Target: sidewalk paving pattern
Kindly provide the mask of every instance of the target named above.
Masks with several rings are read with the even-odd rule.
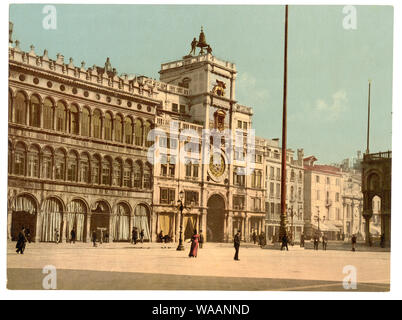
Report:
[[[208,243],[200,250],[196,259],[188,257],[188,243],[185,251],[176,251],[176,244],[167,244],[147,243],[134,245],[126,243],[107,243],[94,248],[89,243],[63,244],[36,243],[28,244],[25,255],[16,255],[15,250],[15,243],[8,243],[8,289],[26,289],[41,290],[44,276],[42,269],[49,264],[57,268],[57,288],[68,290],[74,289],[97,290],[208,290],[263,291],[273,290],[332,291],[345,291],[342,285],[344,277],[343,268],[348,265],[356,267],[357,273],[358,291],[390,291],[390,254],[385,252],[314,251],[290,247],[290,251],[264,250],[251,244],[243,245],[240,250],[240,262],[233,261],[234,249],[231,244],[216,244]]]

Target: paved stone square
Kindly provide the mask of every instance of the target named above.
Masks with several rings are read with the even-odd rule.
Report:
[[[223,244],[207,243],[199,250],[197,258],[188,258],[189,243],[186,243],[186,251],[176,251],[176,244],[163,245],[155,243],[140,244],[116,243],[102,244],[95,248],[89,243],[64,244],[36,243],[28,244],[24,255],[15,254],[15,243],[8,242],[8,289],[32,289],[41,290],[44,276],[42,269],[48,265],[55,266],[57,271],[57,289],[135,290],[220,290],[253,291],[288,290],[297,291],[343,291],[344,267],[350,265],[355,267],[357,272],[357,291],[390,291],[390,254],[385,252],[318,251],[306,250],[295,247],[288,251],[268,250],[252,245],[243,245],[240,250],[240,261],[233,261],[234,249],[231,244]]]

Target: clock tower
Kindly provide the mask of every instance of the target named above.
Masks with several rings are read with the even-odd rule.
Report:
[[[207,129],[218,129],[222,131],[225,129],[231,129],[231,118],[235,102],[235,82],[237,71],[234,63],[221,60],[212,55],[212,49],[206,41],[206,37],[202,28],[198,42],[195,37],[191,44],[191,52],[180,60],[167,63],[161,64],[160,76],[160,80],[166,83],[189,89],[191,94],[187,97],[189,106],[188,111],[191,121],[201,124]],[[169,110],[169,101],[164,105],[164,109]],[[198,55],[196,55],[196,48],[200,48]]]

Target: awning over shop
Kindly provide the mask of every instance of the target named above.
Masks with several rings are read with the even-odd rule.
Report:
[[[327,232],[340,232],[341,230],[341,228],[336,226],[335,224],[329,221],[325,221],[327,222],[321,222],[320,225],[320,231]],[[312,223],[312,228],[316,230],[318,230],[318,224],[314,223],[313,225]]]

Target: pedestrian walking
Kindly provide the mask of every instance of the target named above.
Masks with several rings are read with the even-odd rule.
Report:
[[[31,243],[31,234],[30,229],[31,228],[27,227],[25,232],[26,238],[28,243]]]
[[[314,244],[314,250],[318,250],[319,242],[319,238],[317,234],[316,233],[313,240]]]
[[[70,244],[71,243],[75,244],[76,238],[76,233],[74,227],[71,231],[70,236],[71,236],[70,240]]]
[[[300,237],[300,247],[304,247],[305,245],[305,236],[303,232]]]
[[[143,243],[144,239],[144,229],[142,229],[140,233],[140,242]]]
[[[239,229],[238,231],[234,238],[234,243],[235,253],[234,260],[239,261],[240,261],[239,257],[239,253],[241,238],[241,233]]]
[[[92,235],[93,248],[94,247],[96,247],[97,235],[96,230],[93,230]]]
[[[16,247],[17,248],[16,252],[17,254],[19,253],[23,254],[25,249],[27,240],[25,232],[25,229],[23,225],[22,228],[18,235]]]
[[[355,252],[356,250],[356,248],[357,238],[355,234],[353,234],[352,237],[351,242],[352,240],[352,251]]]
[[[204,231],[200,230],[200,234],[198,235],[200,235],[199,242],[199,248],[201,249],[203,248],[204,238],[203,232]]]
[[[327,246],[328,240],[325,234],[322,236],[322,240],[323,250],[325,251],[327,250]]]
[[[285,247],[288,252],[288,244],[289,240],[287,235],[285,234],[287,233],[285,233],[282,238],[282,241],[281,252]]]
[[[134,227],[132,233],[132,240],[135,245],[137,244],[138,236],[138,232],[136,227]]]
[[[158,239],[160,243],[161,242],[162,244],[164,237],[162,229],[158,235]]]
[[[193,237],[192,235],[191,242],[191,246],[190,250],[189,257],[192,257],[196,258],[197,256],[199,244],[199,237],[200,237],[197,232],[197,230],[194,230]]]
[[[57,228],[53,231],[55,231],[55,243],[58,244],[59,242],[59,232]]]
[[[254,243],[255,245],[257,241],[257,235],[255,231],[253,231],[252,235],[252,239]]]
[[[380,247],[383,248],[385,247],[385,234],[381,234]]]

